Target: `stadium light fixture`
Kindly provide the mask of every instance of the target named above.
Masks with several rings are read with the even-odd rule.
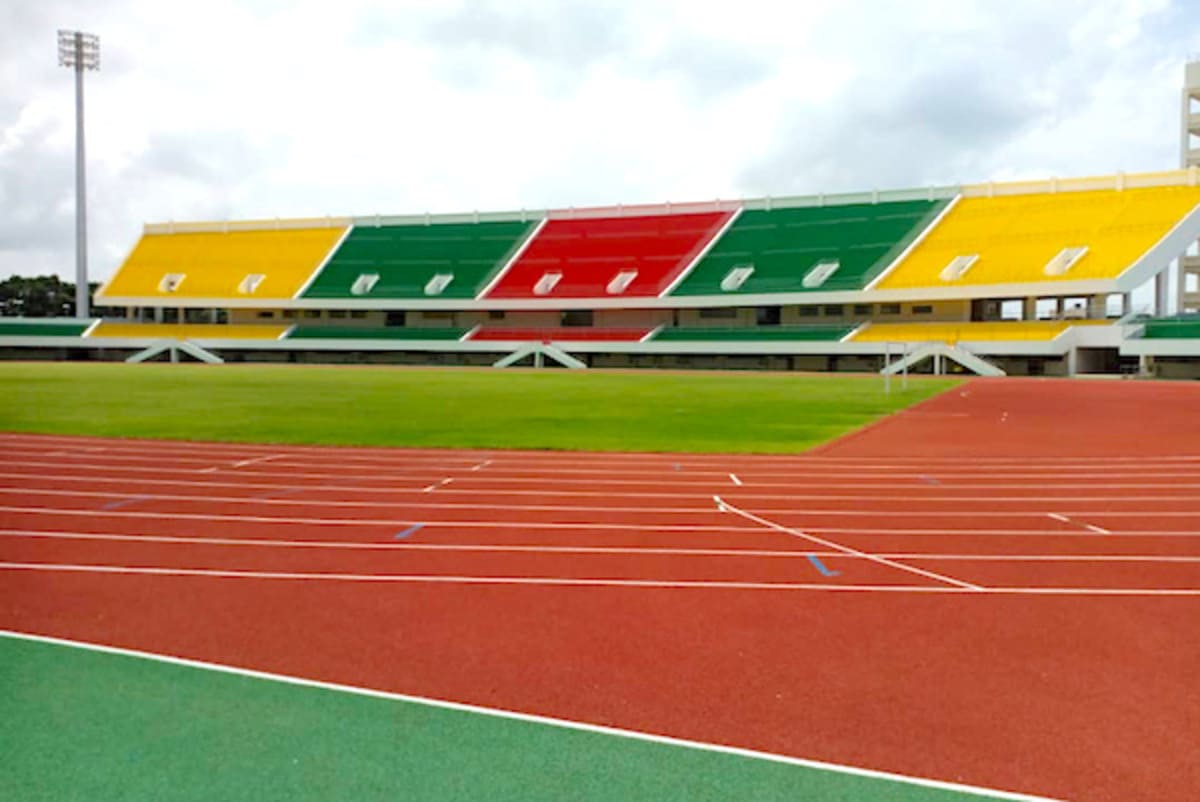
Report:
[[[78,31],[58,30],[57,35],[59,65],[75,70],[76,109],[76,317],[85,318],[90,317],[87,263],[86,220],[86,181],[83,84],[83,71],[100,69],[100,53],[99,36]]]

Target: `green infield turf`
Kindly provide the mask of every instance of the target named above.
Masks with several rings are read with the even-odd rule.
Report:
[[[956,379],[913,377],[904,391],[895,379],[889,396],[880,377],[765,373],[542,371],[243,365],[239,366],[86,364],[61,363],[0,363],[0,429],[44,433],[274,443],[595,450],[788,453],[805,450],[956,385]]]
[[[332,800],[613,800],[652,799],[666,802],[727,799],[910,802],[989,800],[998,797],[539,723],[171,664],[142,658],[17,639],[0,632],[0,749],[6,769],[0,773],[0,798],[15,800]]]

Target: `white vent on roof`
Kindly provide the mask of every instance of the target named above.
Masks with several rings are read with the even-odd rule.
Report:
[[[810,289],[819,287],[840,268],[840,261],[836,260],[823,260],[819,262],[807,273],[802,282],[802,284],[805,288]]]
[[[740,289],[753,273],[755,269],[753,265],[737,265],[732,268],[721,281],[720,285],[721,291],[730,292]]]
[[[380,279],[380,274],[360,274],[353,283],[350,290],[353,295],[365,295],[369,293]]]
[[[610,281],[606,288],[608,293],[615,295],[623,293],[635,279],[638,273],[638,270],[622,270]]]
[[[533,288],[534,295],[548,295],[560,281],[562,277],[562,272],[545,272],[542,276],[535,284]]]
[[[1044,272],[1046,276],[1056,276],[1063,275],[1075,265],[1089,250],[1085,245],[1080,247],[1069,247],[1062,250],[1045,265]]]
[[[240,294],[253,294],[261,283],[265,278],[265,274],[259,274],[253,273],[245,276],[243,280],[239,283],[237,290]]]
[[[186,275],[179,273],[168,273],[163,276],[158,286],[159,292],[171,293],[176,292],[185,279]]]
[[[440,295],[453,280],[454,276],[452,273],[437,273],[427,283],[424,288],[424,294],[428,296]]]
[[[958,255],[940,272],[940,279],[948,282],[960,280],[979,259],[978,254]]]

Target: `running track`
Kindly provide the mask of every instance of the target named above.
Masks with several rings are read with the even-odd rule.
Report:
[[[1200,388],[1186,385],[979,379],[808,455],[774,457],[303,448],[0,435],[0,628],[970,784],[1076,800],[1194,800],[1200,792],[1200,446]]]

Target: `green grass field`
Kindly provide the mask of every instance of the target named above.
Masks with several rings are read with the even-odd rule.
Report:
[[[890,397],[879,377],[750,373],[684,373],[297,366],[214,366],[154,364],[0,363],[0,429],[27,432],[222,441],[391,446],[570,449],[579,450],[788,453],[805,450],[956,385],[953,379],[913,378],[904,392],[895,380]]]

